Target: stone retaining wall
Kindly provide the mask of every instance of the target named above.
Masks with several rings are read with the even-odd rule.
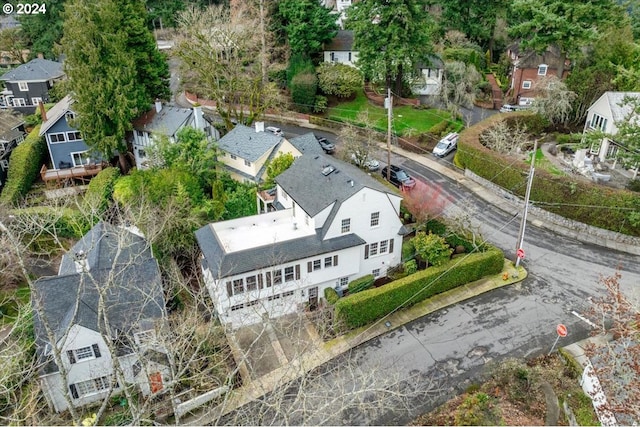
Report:
[[[545,227],[563,235],[574,238],[585,243],[590,243],[615,248],[612,243],[618,243],[630,246],[625,251],[640,255],[640,238],[619,233],[592,226],[572,220],[531,205],[530,203],[528,214],[530,219],[534,218],[543,222]],[[501,187],[477,175],[466,168],[464,176],[488,189],[508,201],[516,208],[522,210],[524,207],[524,200],[507,191]]]

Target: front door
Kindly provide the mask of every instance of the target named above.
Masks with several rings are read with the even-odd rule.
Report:
[[[314,287],[309,289],[309,297],[308,301],[310,310],[316,310],[318,306],[318,287]]]

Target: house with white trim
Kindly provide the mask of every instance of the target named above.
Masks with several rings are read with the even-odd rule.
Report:
[[[333,288],[340,292],[346,289],[350,281],[368,274],[380,277],[385,275],[388,268],[401,262],[402,235],[406,232],[399,218],[401,196],[356,167],[324,154],[309,153],[297,158],[291,167],[276,178],[276,211],[237,219],[209,224],[196,231],[196,238],[202,253],[201,264],[204,279],[221,322],[234,329],[242,326],[261,322],[264,317],[273,318],[307,309],[313,310],[323,303],[325,288]]]
[[[354,51],[354,38],[353,31],[349,30],[339,30],[334,38],[330,42],[325,44],[323,50],[323,54],[324,62],[333,63],[340,63],[355,67],[358,57],[358,51]]]
[[[590,153],[598,158],[602,162],[614,160],[614,168],[620,149],[625,150],[624,146],[613,139],[618,131],[617,123],[622,121],[631,119],[632,107],[624,102],[625,98],[636,98],[640,99],[640,92],[621,92],[607,91],[589,107],[583,133],[598,130],[612,137],[605,136],[599,141],[593,143],[590,148]],[[640,116],[635,118],[640,121]]]
[[[66,77],[63,68],[62,63],[41,58],[36,58],[11,70],[0,76],[0,80],[4,81],[5,88],[0,94],[0,105],[9,108],[13,108],[24,114],[32,114],[40,102],[46,103],[50,102],[49,92],[56,83]]]
[[[57,276],[43,277],[35,282],[31,293],[37,353],[40,361],[39,381],[46,400],[53,410],[61,412],[69,408],[69,403],[74,407],[80,407],[100,401],[120,392],[124,385],[135,384],[143,397],[159,392],[171,377],[166,350],[156,342],[157,332],[166,318],[165,302],[158,264],[152,253],[150,245],[135,229],[124,229],[101,222],[95,226],[63,256]],[[58,365],[54,356],[54,349],[59,353],[62,366]]]
[[[160,101],[156,101],[154,107],[147,111],[132,122],[133,130],[131,142],[137,169],[145,169],[149,167],[149,147],[153,145],[155,139],[161,136],[167,137],[171,143],[177,143],[177,135],[184,127],[191,127],[203,131],[209,140],[214,140],[219,138],[218,132],[204,117],[201,106],[195,106],[191,109],[165,105]]]
[[[266,169],[270,161],[281,154],[291,154],[295,157],[299,157],[304,152],[304,148],[298,148],[283,136],[278,136],[264,130],[264,122],[256,122],[254,128],[238,124],[218,141],[218,159],[225,167],[232,178],[240,182],[260,184],[266,178]],[[316,140],[314,146],[319,148]]]

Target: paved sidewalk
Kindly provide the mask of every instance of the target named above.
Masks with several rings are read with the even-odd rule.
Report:
[[[306,352],[300,357],[239,388],[232,391],[224,403],[194,416],[180,420],[183,425],[202,425],[224,416],[279,387],[285,383],[293,380],[361,344],[431,313],[501,287],[514,284],[523,281],[527,276],[526,270],[521,266],[516,269],[511,261],[505,259],[503,271],[496,275],[490,276],[435,296],[405,309],[399,310],[368,326],[360,328],[318,346],[312,351]]]

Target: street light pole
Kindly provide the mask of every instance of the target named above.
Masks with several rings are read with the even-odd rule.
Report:
[[[387,141],[387,180],[390,181],[391,161],[391,140],[392,118],[392,109],[393,103],[390,85],[388,82],[387,87],[387,98],[388,104],[387,108],[388,114],[388,118]]]
[[[538,139],[536,139],[534,143],[534,147],[533,151],[528,179],[525,196],[524,203],[524,208],[523,215],[521,220],[518,238],[516,248],[516,256],[515,267],[518,268],[521,258],[517,255],[522,248],[524,240],[524,236],[526,225],[531,188],[535,169],[534,165],[536,156]]]

